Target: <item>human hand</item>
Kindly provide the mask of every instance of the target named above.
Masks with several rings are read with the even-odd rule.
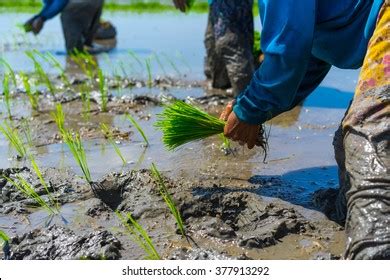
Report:
[[[174,6],[182,12],[186,12],[187,6],[187,1],[185,0],[173,0]]]
[[[261,146],[261,143],[258,141],[261,127],[259,125],[255,125],[246,123],[239,120],[235,113],[234,114],[233,108],[235,101],[230,101],[222,113],[220,119],[224,120],[227,122],[224,129],[224,135],[228,138],[234,141],[238,141],[242,145],[247,145],[250,150],[255,146]]]
[[[44,21],[42,17],[37,17],[32,21],[31,26],[32,31],[35,35],[39,34],[43,27],[44,23]]]

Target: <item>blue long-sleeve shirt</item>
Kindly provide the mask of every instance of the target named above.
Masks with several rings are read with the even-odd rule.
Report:
[[[41,17],[45,20],[47,20],[52,18],[59,14],[66,6],[68,4],[69,0],[43,0],[44,4],[44,6],[39,15]]]
[[[255,73],[248,87],[237,97],[234,111],[240,120],[253,124],[260,124],[273,117],[296,106],[318,86],[329,71],[332,65],[345,69],[355,69],[361,67],[367,48],[368,42],[373,33],[377,16],[384,0],[259,0],[260,15],[262,24],[261,43],[265,58],[261,66]]]

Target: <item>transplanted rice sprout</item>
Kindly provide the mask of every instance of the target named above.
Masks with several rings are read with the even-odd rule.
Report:
[[[119,211],[115,211],[116,215],[125,227],[131,239],[141,247],[145,252],[147,254],[146,259],[153,260],[160,260],[161,258],[154,246],[152,240],[148,234],[137,221],[133,218],[131,214],[124,216]]]
[[[38,94],[33,92],[29,79],[29,77],[23,72],[18,73],[20,74],[25,90],[30,102],[31,106],[33,110],[38,110],[38,100],[39,96]]]
[[[115,151],[122,161],[123,165],[126,165],[127,162],[121,152],[119,148],[114,139],[113,133],[112,132],[105,124],[101,124],[101,129],[104,135],[107,139],[111,145],[114,149]]]
[[[16,151],[17,152],[19,157],[22,158],[27,154],[27,150],[22,139],[20,137],[16,129],[14,128],[6,122],[5,122],[1,125],[0,123],[0,131],[7,139],[11,145]]]
[[[31,198],[32,199],[43,208],[51,215],[55,215],[59,213],[58,212],[56,208],[51,206],[37,193],[32,185],[25,179],[21,176],[17,175],[15,180],[5,176],[2,176],[17,189],[27,198]]]
[[[87,182],[91,185],[92,185],[92,180],[86,156],[86,153],[80,137],[78,133],[77,132],[74,136],[71,132],[65,130],[63,134],[64,141],[65,141],[69,148],[76,162],[79,166],[82,171]]]
[[[103,112],[107,112],[108,96],[108,90],[106,86],[105,79],[103,72],[101,69],[98,69],[98,77],[100,94],[101,102],[101,111]]]
[[[126,115],[127,117],[133,125],[134,125],[141,135],[145,142],[146,146],[149,146],[149,142],[147,137],[140,125],[138,123],[131,115],[128,114]]]
[[[57,125],[59,131],[62,137],[65,133],[65,116],[61,103],[57,103],[56,106],[56,110],[53,112],[51,114],[54,120]]]
[[[4,101],[8,115],[9,118],[12,118],[11,112],[11,108],[10,104],[11,100],[10,93],[10,86],[9,88],[10,80],[10,74],[6,73],[4,74],[3,85],[3,89]]]
[[[151,170],[153,175],[157,181],[159,186],[159,191],[166,204],[170,210],[175,219],[178,226],[179,230],[183,237],[184,235],[185,237],[185,232],[184,223],[180,214],[180,213],[175,204],[172,197],[169,192],[159,171],[154,163],[152,163],[152,165]]]

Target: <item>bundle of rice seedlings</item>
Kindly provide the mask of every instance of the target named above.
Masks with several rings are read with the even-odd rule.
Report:
[[[133,218],[131,214],[124,216],[119,211],[115,211],[118,218],[125,227],[131,239],[141,247],[145,252],[147,254],[146,259],[151,260],[160,260],[161,258],[154,246],[152,240],[148,234],[137,221]]]
[[[0,230],[0,241],[1,241],[0,245],[4,245],[2,244],[4,243],[10,240],[10,239],[6,233],[4,231]]]
[[[17,131],[17,130],[12,127],[6,122],[4,122],[2,126],[0,123],[0,131],[7,139],[11,145],[16,151],[18,154],[19,158],[24,158],[27,153],[27,150],[24,144]]]
[[[155,127],[163,132],[162,140],[167,149],[171,151],[187,143],[207,138],[214,135],[221,134],[224,132],[225,121],[219,119],[207,113],[192,105],[179,100],[176,100],[166,105],[166,106],[163,112],[157,115],[158,120],[155,124]],[[263,126],[261,128],[257,145],[262,147],[265,153],[267,149],[267,140],[265,136]]]
[[[155,124],[156,127],[163,132],[163,142],[168,150],[173,150],[184,144],[209,137],[214,135],[223,133],[225,122],[200,110],[196,107],[179,100],[172,103],[168,104],[162,113],[157,115],[158,120]]]
[[[183,237],[184,235],[185,237],[185,232],[184,223],[182,219],[181,215],[174,202],[172,197],[169,192],[159,171],[154,163],[152,163],[151,170],[153,175],[157,181],[160,187],[159,186],[159,191],[166,204],[170,210],[175,219],[178,226],[179,230]]]

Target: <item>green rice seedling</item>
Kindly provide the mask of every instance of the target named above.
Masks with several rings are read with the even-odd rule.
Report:
[[[147,71],[148,78],[147,83],[147,85],[150,89],[153,85],[153,82],[151,66],[151,60],[152,59],[148,58],[146,60],[145,58],[145,63]]]
[[[82,52],[75,50],[70,56],[70,57],[80,68],[89,79],[92,84],[94,81],[95,75],[95,71],[97,67],[97,63],[93,57],[92,55]]]
[[[160,260],[161,258],[156,249],[154,245],[152,240],[148,234],[137,221],[133,218],[131,214],[124,216],[119,211],[115,211],[118,218],[126,229],[128,234],[133,241],[142,249],[143,249],[146,254],[146,259],[153,260]]]
[[[57,103],[56,105],[56,109],[55,111],[51,113],[51,115],[55,122],[62,137],[64,137],[66,131],[65,130],[65,116],[61,103]]]
[[[182,145],[190,142],[200,140],[215,135],[223,133],[224,131],[225,122],[207,113],[192,105],[179,100],[167,104],[163,112],[157,115],[158,120],[155,124],[155,127],[163,132],[163,142],[168,150],[174,150]],[[268,137],[264,130],[262,125],[256,145],[261,147],[266,155],[268,147]]]
[[[11,66],[10,65],[4,58],[0,58],[0,64],[1,64],[7,69],[8,73],[10,76],[14,86],[15,87],[17,86],[17,82],[15,73]]]
[[[10,103],[11,103],[10,91],[9,82],[10,84],[9,78],[10,80],[10,74],[6,73],[5,72],[3,82],[3,86],[4,104],[5,104],[8,115],[8,116],[11,120],[12,117],[11,112],[11,107]]]
[[[68,88],[70,85],[70,83],[68,77],[66,76],[66,72],[65,70],[59,61],[54,57],[52,53],[49,52],[45,53],[45,55],[42,54],[36,50],[35,51],[36,53],[40,55],[43,59],[60,72],[60,75],[61,79]]]
[[[143,69],[143,64],[141,60],[135,52],[131,50],[128,51],[130,52],[128,52],[131,58],[137,62],[141,70]]]
[[[42,66],[36,58],[34,54],[36,53],[32,51],[25,51],[26,55],[32,60],[34,65],[35,71],[39,78],[41,82],[43,82],[46,86],[50,93],[54,98],[55,95],[55,88],[52,83],[49,77],[45,71],[44,71]]]
[[[114,149],[118,156],[119,156],[123,163],[123,165],[126,165],[127,162],[121,152],[118,146],[115,142],[112,132],[105,124],[101,124],[101,128],[102,132],[107,139],[108,141]]]
[[[82,111],[84,119],[87,120],[89,119],[91,109],[90,92],[88,85],[84,83],[81,87],[81,94],[82,106],[83,110]]]
[[[35,190],[33,186],[25,179],[21,176],[17,174],[17,181],[16,179],[14,180],[8,177],[4,176],[3,177],[26,197],[32,199],[44,209],[51,215],[55,215],[58,214],[57,209],[56,209],[48,204]]]
[[[39,97],[37,93],[34,93],[31,87],[31,85],[29,81],[29,77],[23,72],[20,72],[20,74],[25,90],[30,102],[32,109],[37,111],[38,109],[38,103],[39,105],[38,99]]]
[[[147,137],[143,130],[136,120],[129,114],[126,115],[126,116],[129,120],[135,127],[138,131],[144,140],[146,146],[149,146],[149,142]]]
[[[0,123],[0,131],[7,139],[11,145],[15,150],[20,158],[24,158],[27,153],[27,150],[24,144],[17,131],[17,130],[12,127],[6,122],[5,122],[1,125]]]
[[[105,78],[102,70],[100,69],[98,69],[98,74],[99,86],[101,101],[101,111],[103,112],[107,112],[108,96],[108,90],[105,83]]]
[[[181,73],[177,67],[175,63],[167,54],[164,53],[162,54],[164,57],[168,62],[177,74],[179,76],[181,76]]]
[[[169,192],[159,171],[154,163],[152,163],[151,170],[153,175],[157,182],[159,186],[159,192],[175,219],[180,232],[184,238],[185,235],[185,230],[184,223],[182,219],[181,215],[174,202],[172,197]]]
[[[34,146],[32,139],[30,126],[28,120],[26,119],[22,119],[21,123],[22,129],[24,135],[28,145],[30,148]]]
[[[51,205],[55,208],[57,213],[59,213],[59,205],[58,201],[54,198],[49,190],[49,189],[48,185],[44,179],[41,171],[33,156],[31,154],[29,155],[30,163],[41,184],[44,188],[47,194]]]
[[[4,259],[9,259],[10,255],[10,247],[9,243],[10,239],[6,233],[4,231],[0,230],[0,246],[2,250],[4,255]]]
[[[84,175],[85,180],[89,183],[88,184],[92,185],[92,180],[86,156],[86,153],[80,137],[77,133],[74,135],[68,131],[64,131],[63,137],[65,142],[69,148],[76,162],[79,166]]]

